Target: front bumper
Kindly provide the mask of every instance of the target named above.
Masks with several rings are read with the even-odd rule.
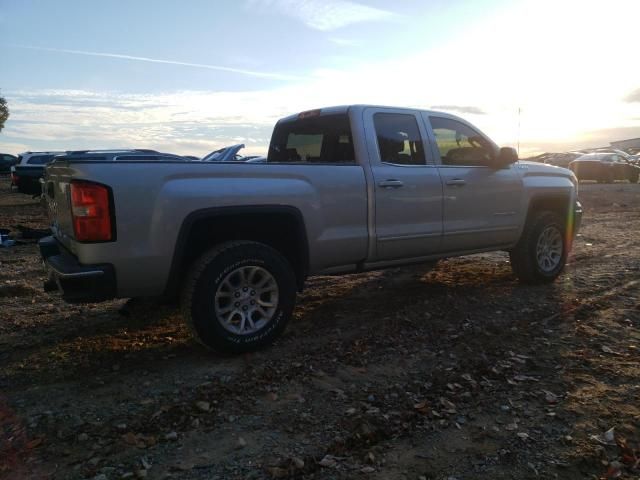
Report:
[[[117,290],[114,266],[108,264],[92,265],[83,265],[79,263],[76,257],[69,252],[52,236],[48,236],[39,240],[39,246],[42,259],[48,274],[48,279],[43,286],[45,291],[59,290],[64,300],[71,303],[90,302],[97,302],[115,298]]]

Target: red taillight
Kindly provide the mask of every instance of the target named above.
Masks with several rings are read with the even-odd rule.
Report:
[[[18,185],[19,180],[19,176],[14,173],[11,173],[11,181],[13,184],[14,185]]]
[[[74,231],[76,240],[96,242],[101,241],[111,241],[113,237],[109,197],[109,191],[105,186],[89,182],[81,181],[72,181],[71,186],[71,203]]]

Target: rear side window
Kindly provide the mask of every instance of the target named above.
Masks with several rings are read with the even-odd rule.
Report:
[[[53,160],[54,156],[55,155],[36,155],[31,157],[27,160],[27,164],[34,165],[44,165],[49,163]]]
[[[289,122],[279,123],[273,133],[268,155],[267,162],[272,163],[308,163],[331,164],[355,164],[355,157],[349,119],[346,114],[339,114],[304,118]]]
[[[425,158],[423,145],[415,115],[402,114],[378,113],[374,115],[374,122],[381,161],[385,163],[404,165],[425,165]]]

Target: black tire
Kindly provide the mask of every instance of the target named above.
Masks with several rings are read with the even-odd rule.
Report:
[[[207,347],[219,352],[230,353],[240,353],[254,351],[269,345],[283,332],[292,315],[296,297],[296,279],[290,264],[279,252],[264,244],[246,241],[235,241],[218,245],[205,253],[194,262],[188,274],[182,291],[181,304],[183,315],[195,339]],[[225,280],[244,267],[257,267],[271,275],[277,285],[277,301],[274,312],[262,327],[251,333],[241,334],[230,331],[223,325],[223,321],[216,312],[216,293]],[[232,299],[229,304],[236,300]]]
[[[558,277],[564,268],[568,252],[565,223],[560,215],[551,211],[541,211],[531,215],[526,224],[520,240],[514,249],[509,252],[512,270],[522,283],[535,284],[550,283]],[[561,238],[561,252],[557,265],[553,268],[546,270],[540,266],[537,254],[538,243],[542,235],[548,228],[557,230]]]

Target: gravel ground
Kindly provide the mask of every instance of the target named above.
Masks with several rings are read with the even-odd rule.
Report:
[[[640,372],[640,184],[581,185],[585,211],[584,225],[564,274],[552,286],[522,287],[511,273],[506,254],[486,254],[441,261],[434,270],[416,267],[340,277],[311,278],[285,335],[267,350],[234,358],[205,351],[191,340],[176,309],[150,300],[118,300],[100,304],[66,305],[54,295],[42,293],[43,277],[34,240],[0,251],[0,478],[110,479],[133,478],[221,479],[301,478],[310,479],[558,479],[640,478]],[[0,178],[0,227],[47,227],[40,205],[34,199],[9,191],[7,178]]]

